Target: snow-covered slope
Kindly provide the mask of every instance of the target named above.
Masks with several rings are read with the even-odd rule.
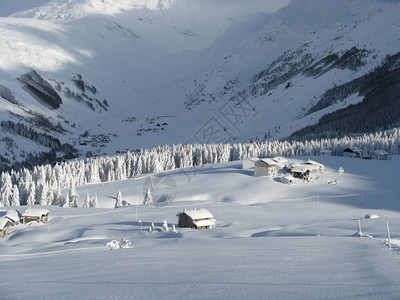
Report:
[[[399,294],[399,251],[395,243],[399,241],[399,223],[398,181],[400,162],[397,156],[388,161],[368,160],[338,157],[310,157],[325,165],[325,169],[310,182],[297,181],[294,185],[281,184],[276,178],[253,177],[253,170],[242,170],[239,162],[190,168],[149,175],[118,182],[82,186],[77,189],[79,196],[79,208],[46,207],[50,212],[50,224],[29,223],[11,227],[9,235],[0,240],[0,259],[2,267],[0,287],[4,299],[20,299],[28,295],[45,299],[71,299],[103,298],[176,299],[183,295],[204,298],[232,299],[253,298],[308,299],[331,298],[396,299]],[[209,230],[195,230],[177,227],[177,213],[194,207],[208,209],[216,218],[216,228]],[[151,178],[156,192],[166,193],[165,177],[175,182],[175,197],[168,206],[158,207],[141,204],[147,181]],[[98,195],[100,208],[82,208],[86,193]],[[113,241],[126,245],[130,241],[132,247],[110,251],[106,244]],[[131,206],[113,208],[118,191]],[[384,243],[387,238],[387,221],[390,226],[392,246],[391,251]],[[170,231],[166,232],[161,229],[164,219],[168,224]],[[290,163],[301,161],[309,157],[292,157]],[[338,167],[344,167],[344,175],[338,175]],[[379,216],[379,218],[365,218],[366,214]],[[24,211],[26,207],[8,208]],[[172,232],[172,225],[176,226],[177,232]]]
[[[333,87],[357,78],[381,64],[383,59],[398,52],[399,13],[400,4],[389,1],[308,1],[302,0],[265,2],[260,0],[231,2],[228,9],[224,1],[189,1],[123,0],[113,1],[75,0],[71,1],[54,1],[0,2],[0,9],[6,17],[0,19],[0,104],[0,120],[23,124],[42,134],[49,134],[60,140],[60,144],[69,144],[78,150],[80,156],[95,155],[164,144],[193,142],[202,143],[285,137],[306,126],[314,124],[325,114],[361,101],[363,98],[354,93],[321,109],[308,113],[321,99],[325,92]],[[25,141],[22,148],[19,140],[26,139],[26,134],[17,139],[14,132],[10,132],[8,122],[0,133],[4,151],[1,159],[8,164],[25,159],[26,153],[35,150],[35,141]],[[76,155],[68,145],[57,155]]]

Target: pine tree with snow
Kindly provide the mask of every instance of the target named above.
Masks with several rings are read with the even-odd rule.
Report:
[[[64,198],[64,200],[62,204],[62,207],[67,208],[71,207],[70,206],[70,202],[69,193],[67,193]]]
[[[86,197],[84,203],[83,202],[83,207],[89,207],[91,206],[91,202],[90,197],[88,193],[86,193]]]
[[[98,206],[98,199],[97,194],[96,192],[91,202],[91,207],[97,208]]]
[[[78,206],[78,202],[79,196],[76,191],[75,185],[73,184],[69,192],[70,206],[72,208],[77,208]]]
[[[20,206],[20,199],[19,190],[17,185],[14,185],[12,190],[11,201],[11,206]]]
[[[148,188],[145,195],[143,202],[143,204],[153,204],[153,201],[150,188],[149,186]]]
[[[169,228],[168,225],[167,220],[165,220],[163,221],[162,230],[165,232],[169,232]]]
[[[10,174],[5,172],[6,173],[2,173],[0,179],[0,201],[3,205],[4,206],[10,206],[11,202],[12,190],[12,183]]]
[[[36,196],[36,186],[34,182],[32,181],[30,185],[29,184],[28,195],[26,201],[26,205],[33,205],[35,204]]]
[[[116,196],[115,208],[123,207],[122,206],[122,196],[121,191],[118,191],[117,198]]]

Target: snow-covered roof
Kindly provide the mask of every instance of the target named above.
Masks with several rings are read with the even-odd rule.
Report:
[[[258,160],[266,164],[271,165],[277,165],[277,162],[270,158],[266,158]]]
[[[2,217],[0,219],[0,229],[3,229],[7,224],[8,223],[12,224],[11,223],[11,222],[8,218]]]
[[[28,208],[23,215],[23,216],[27,216],[40,217],[43,215],[45,215],[49,214],[49,210],[41,208]]]
[[[277,156],[273,158],[274,161],[278,163],[284,164],[288,163],[288,160],[285,158],[281,156]]]
[[[323,153],[331,153],[332,151],[333,150],[325,149],[321,149],[320,152]]]
[[[18,211],[14,210],[8,210],[5,215],[4,217],[8,218],[9,219],[14,222],[18,222],[20,219],[20,217]]]
[[[321,169],[325,168],[324,167],[324,165],[322,164],[309,159],[310,160],[306,160],[308,161],[302,163],[302,165],[306,165],[317,166]]]
[[[199,220],[201,221],[197,221],[193,222],[196,227],[212,226],[213,227],[215,226],[215,222],[211,220]]]
[[[197,219],[203,219],[214,218],[214,217],[208,210],[204,209],[194,209],[192,210],[187,210],[183,212],[184,213],[194,220]],[[181,213],[180,214],[179,212],[178,217]]]
[[[248,160],[254,162],[258,161],[259,159],[260,161],[260,158],[254,157],[249,157],[251,158],[247,158],[243,160]]]
[[[388,155],[388,152],[384,150],[375,150],[374,153],[380,155]]]
[[[290,171],[293,173],[305,173],[308,169],[309,171],[311,166],[294,166],[292,170]]]
[[[344,151],[346,152],[350,152],[345,150],[350,150],[351,152],[358,153],[362,153],[362,150],[359,148],[355,146],[353,146],[351,147],[345,148]]]

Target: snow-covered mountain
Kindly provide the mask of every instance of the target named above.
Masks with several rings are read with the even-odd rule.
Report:
[[[229,1],[171,0],[127,0],[9,1],[1,0],[0,5],[0,120],[1,160],[7,165],[28,159],[35,161],[30,153],[50,152],[50,158],[63,155],[67,157],[106,154],[163,144],[225,142],[284,138],[305,127],[304,135],[322,131],[329,132],[349,127],[354,132],[358,132],[362,120],[346,127],[351,122],[342,115],[350,115],[353,121],[357,112],[379,112],[374,128],[390,127],[398,121],[394,102],[397,95],[399,60],[395,54],[399,52],[400,6],[398,1],[357,0],[351,1],[286,0],[282,1]],[[387,104],[370,109],[383,98],[381,91],[388,91]],[[342,120],[338,124],[330,126],[329,118]],[[338,111],[355,108],[356,112]],[[388,120],[385,125],[378,122],[383,119]]]

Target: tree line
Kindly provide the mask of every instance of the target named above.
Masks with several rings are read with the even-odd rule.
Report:
[[[400,128],[387,131],[348,137],[302,141],[281,141],[227,144],[194,144],[166,146],[111,156],[106,156],[61,162],[54,165],[50,164],[35,166],[32,170],[24,168],[18,171],[3,172],[0,177],[0,206],[39,205],[57,205],[65,207],[75,207],[77,200],[77,194],[74,187],[91,183],[110,182],[134,177],[141,174],[158,172],[202,165],[223,163],[240,160],[250,157],[297,156],[310,156],[319,155],[321,149],[330,149],[333,155],[341,155],[344,148],[351,146],[356,146],[360,148],[366,153],[370,153],[374,150],[379,149],[385,150],[392,155],[399,155]],[[97,206],[97,197],[91,199],[88,195],[85,200],[86,206]],[[62,195],[61,189],[70,189],[66,195]]]

